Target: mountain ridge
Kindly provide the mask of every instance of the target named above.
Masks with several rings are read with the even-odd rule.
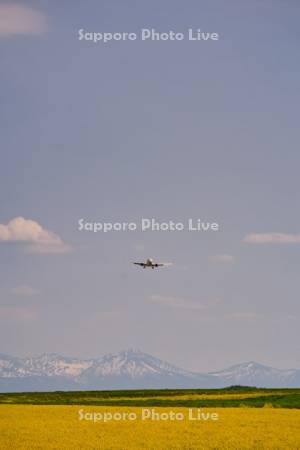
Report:
[[[185,370],[137,349],[128,349],[119,352],[106,354],[98,358],[79,358],[60,355],[56,353],[44,353],[38,356],[25,357],[21,358],[0,353],[0,391],[53,390],[134,389],[193,388],[220,388],[232,385],[243,385],[261,387],[300,387],[300,369],[278,369],[251,361],[231,366],[223,370],[205,373],[201,373]]]

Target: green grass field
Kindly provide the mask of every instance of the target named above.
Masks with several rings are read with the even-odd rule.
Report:
[[[22,393],[4,393],[0,394],[0,404],[60,405],[86,405],[109,406],[152,407],[156,406],[165,407],[193,407],[197,408],[202,407],[253,407],[258,408],[267,407],[300,409],[300,389],[262,389],[242,387],[238,386],[224,389],[194,390],[143,390],[109,391],[42,392]]]

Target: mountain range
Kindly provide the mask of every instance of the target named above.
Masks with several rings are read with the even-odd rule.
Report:
[[[0,354],[0,392],[37,391],[70,390],[98,390],[125,389],[202,388],[220,388],[235,385],[241,385],[271,388],[300,387],[300,369],[285,370],[277,369],[252,362],[238,364],[221,371],[206,373],[197,373],[184,370],[138,350],[127,350],[93,359],[81,359],[61,356],[57,354],[45,354],[35,357],[21,358]]]

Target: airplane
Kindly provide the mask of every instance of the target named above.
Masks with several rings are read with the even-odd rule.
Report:
[[[141,266],[143,269],[148,268],[152,268],[152,269],[160,267],[165,266],[171,265],[171,263],[155,263],[154,264],[153,259],[149,258],[145,261],[147,262],[133,262],[133,264]]]

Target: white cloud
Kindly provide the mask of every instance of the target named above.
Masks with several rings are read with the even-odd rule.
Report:
[[[212,262],[217,263],[227,264],[231,264],[235,262],[235,258],[233,255],[225,254],[217,254],[212,256],[211,255],[210,259]]]
[[[244,242],[254,244],[300,244],[300,234],[292,234],[278,233],[273,232],[269,233],[253,233],[249,234],[244,238]]]
[[[28,285],[21,285],[11,289],[11,293],[14,295],[24,297],[34,296],[39,294],[39,291],[36,289]]]
[[[31,253],[64,253],[70,250],[69,246],[63,242],[59,236],[52,232],[43,228],[38,222],[21,217],[17,217],[10,221],[7,225],[0,224],[0,243],[13,242],[26,244],[27,251]]]
[[[7,2],[0,4],[0,37],[9,37],[20,34],[23,35],[28,34],[35,35],[43,33],[46,29],[46,19],[44,15],[38,11],[27,6],[16,3]]]
[[[153,295],[148,298],[151,302],[155,303],[172,308],[179,308],[193,310],[205,310],[215,305],[218,301],[219,300],[214,300],[212,303],[208,304],[204,304],[193,302],[192,301],[181,298],[180,298],[169,296]]]

